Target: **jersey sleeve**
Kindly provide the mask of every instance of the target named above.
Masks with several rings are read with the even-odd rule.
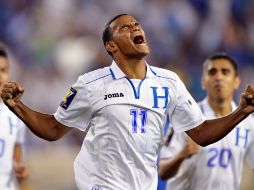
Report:
[[[92,117],[92,112],[91,108],[89,95],[84,79],[80,76],[76,83],[72,86],[65,96],[62,102],[54,115],[57,121],[69,127],[73,127],[83,131],[85,131],[90,122],[90,121]]]
[[[175,132],[177,133],[189,130],[199,125],[205,120],[203,115],[199,107],[196,102],[187,90],[185,86],[178,76],[177,87],[177,94],[175,107],[171,115],[171,122]]]

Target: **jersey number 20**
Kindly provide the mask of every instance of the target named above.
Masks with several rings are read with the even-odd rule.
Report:
[[[232,154],[231,150],[226,148],[221,148],[223,149],[219,150],[215,148],[212,148],[208,150],[210,157],[207,163],[207,166],[212,168],[213,167],[217,166],[218,165],[223,168],[227,168],[228,167],[230,163],[232,158]]]

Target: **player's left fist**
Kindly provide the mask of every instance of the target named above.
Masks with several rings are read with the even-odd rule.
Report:
[[[15,161],[13,166],[15,175],[19,182],[20,181],[25,180],[27,177],[28,179],[28,172],[27,168],[24,164],[24,163],[17,162]]]
[[[252,113],[253,111],[254,113],[254,85],[248,85],[244,92],[244,93],[241,94],[241,98],[240,105],[242,107],[244,112],[248,114]]]
[[[245,100],[246,98],[246,103],[252,105],[254,105],[254,85],[248,85],[246,89],[244,95]]]

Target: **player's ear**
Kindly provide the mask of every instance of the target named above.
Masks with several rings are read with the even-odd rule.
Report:
[[[240,77],[238,76],[235,77],[234,85],[234,89],[237,90],[239,87],[241,83]]]
[[[106,43],[105,47],[107,51],[112,53],[112,54],[116,52],[117,48],[117,46],[113,41],[110,41],[106,42]]]

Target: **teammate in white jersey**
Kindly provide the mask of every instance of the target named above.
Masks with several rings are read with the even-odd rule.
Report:
[[[160,176],[165,179],[169,179],[167,183],[167,190],[198,190],[202,189],[209,190],[239,190],[241,179],[244,158],[250,167],[254,170],[254,130],[253,126],[254,122],[254,117],[251,115],[239,124],[225,137],[219,141],[208,146],[198,148],[198,146],[189,139],[185,133],[173,134],[168,145],[163,146],[160,157],[159,172]],[[207,119],[211,119],[224,116],[229,114],[237,108],[233,100],[233,95],[235,90],[239,88],[240,80],[237,71],[237,66],[235,61],[225,53],[217,53],[210,57],[204,62],[202,80],[202,86],[207,92],[207,97],[199,104],[204,115]]]
[[[25,128],[23,122],[16,117],[8,108],[3,102],[0,97],[0,190],[18,190],[20,185],[21,187],[24,180],[27,176],[27,170],[22,161],[22,145],[24,141],[24,134]],[[0,48],[0,91],[5,83],[9,81],[9,69],[8,56],[6,51],[2,48]]]
[[[59,139],[74,127],[84,131],[89,129],[80,152],[77,157],[74,165],[76,182],[79,190],[155,190],[157,186],[157,156],[163,143],[163,127],[167,113],[176,132],[185,132],[200,145],[204,146],[219,140],[229,132],[241,121],[254,111],[254,86],[249,86],[242,96],[240,105],[235,112],[226,117],[210,121],[205,120],[198,106],[186,89],[183,83],[176,74],[170,71],[150,66],[146,63],[145,58],[150,51],[143,29],[134,17],[124,14],[115,17],[107,24],[103,33],[103,39],[105,47],[114,60],[111,66],[99,69],[81,76],[67,94],[57,111],[54,115],[40,113],[32,110],[22,103],[20,96],[23,92],[22,86],[14,82],[10,82],[4,86],[1,95],[4,101],[13,112],[20,117],[35,134],[44,139],[51,141]]]

